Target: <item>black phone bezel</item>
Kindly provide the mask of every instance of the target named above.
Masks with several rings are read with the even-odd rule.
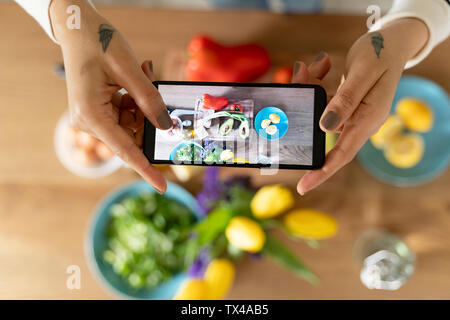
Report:
[[[266,87],[295,88],[314,88],[314,113],[313,136],[313,154],[312,165],[279,164],[277,167],[280,169],[292,169],[296,170],[315,169],[321,168],[325,160],[325,132],[321,130],[319,124],[320,118],[326,106],[327,98],[326,92],[322,86],[310,84],[298,84],[294,83],[290,84],[268,83],[245,83],[223,82],[206,82],[184,81],[156,81],[152,83],[157,89],[159,85],[185,85],[208,86]],[[143,152],[151,164],[166,164],[177,165],[169,160],[155,160],[154,156],[155,136],[156,128],[145,118],[143,144]],[[271,168],[272,165],[239,163],[204,163],[183,162],[182,165],[209,166],[247,168]]]

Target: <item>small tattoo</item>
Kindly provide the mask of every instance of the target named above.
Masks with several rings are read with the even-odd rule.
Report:
[[[376,32],[374,33],[373,34],[371,40],[373,46],[378,59],[380,57],[380,53],[381,51],[384,47],[384,39],[380,32]]]
[[[115,29],[110,26],[111,25],[105,24],[101,24],[99,27],[99,32],[98,30],[99,36],[99,42],[101,42],[103,50],[103,52],[107,52],[106,51],[113,36]]]

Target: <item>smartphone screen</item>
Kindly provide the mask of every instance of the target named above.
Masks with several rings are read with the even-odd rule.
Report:
[[[168,130],[157,129],[146,120],[144,139],[144,152],[151,163],[209,165],[251,167],[274,167],[296,169],[317,168],[322,166],[324,159],[324,146],[325,134],[320,130],[318,122],[326,104],[326,92],[318,85],[285,84],[204,83],[189,82],[155,82],[168,110],[174,126]]]

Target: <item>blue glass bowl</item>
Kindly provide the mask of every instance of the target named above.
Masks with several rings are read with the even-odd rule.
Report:
[[[386,183],[398,186],[413,186],[422,184],[432,180],[441,173],[446,170],[450,157],[450,103],[447,93],[439,86],[430,80],[415,76],[404,76],[400,80],[390,113],[395,113],[395,107],[400,99],[408,97],[416,98],[425,101],[432,108],[434,115],[434,123],[432,131],[422,134],[425,141],[425,151],[424,156],[420,162],[415,166],[407,169],[398,168],[387,162],[381,150],[375,148],[369,140],[358,153],[358,159],[361,165],[372,175],[378,179]]]
[[[189,277],[184,273],[179,273],[175,275],[155,288],[151,289],[143,289],[137,290],[132,288],[118,275],[113,270],[110,264],[106,263],[103,258],[103,253],[108,247],[108,241],[106,232],[110,217],[110,207],[128,197],[137,195],[143,192],[156,192],[148,183],[143,180],[138,180],[125,185],[109,193],[100,203],[94,211],[85,242],[85,251],[89,266],[91,270],[98,278],[105,288],[122,298],[133,299],[171,299],[174,295],[183,281]],[[177,201],[190,209],[199,220],[200,216],[196,200],[190,193],[180,186],[174,183],[168,182],[166,196]]]
[[[266,107],[259,111],[256,116],[254,122],[254,126],[257,133],[263,138],[267,140],[276,140],[282,138],[286,133],[289,127],[289,122],[286,113],[279,108],[271,106],[270,107]],[[267,134],[264,129],[261,128],[261,123],[264,119],[268,119],[271,113],[277,114],[280,118],[280,122],[278,124],[274,124],[278,129],[277,133],[279,134],[271,135]]]

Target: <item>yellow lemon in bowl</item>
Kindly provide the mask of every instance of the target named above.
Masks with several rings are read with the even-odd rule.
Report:
[[[297,236],[308,239],[315,239],[317,240],[331,237],[337,232],[338,226],[336,220],[331,216],[321,211],[310,209],[295,209],[284,216],[284,223],[288,231]]]
[[[259,219],[265,219],[272,218],[279,215],[285,211],[291,208],[294,204],[294,198],[291,190],[281,185],[277,184],[278,185],[273,185],[265,186],[258,190],[251,202],[251,209],[254,216]]]
[[[430,107],[424,102],[416,99],[410,98],[406,98],[401,100],[397,103],[396,109],[396,113],[401,117],[406,127],[407,128],[412,131],[424,132],[428,132],[432,128],[434,120],[434,116],[432,111]]]
[[[402,131],[404,125],[402,120],[400,116],[396,115],[390,115],[385,122],[380,128],[377,133],[370,138],[371,143],[377,148],[380,149],[384,148],[394,137]]]
[[[274,113],[273,113],[269,115],[269,120],[270,118],[271,122],[276,124],[280,123],[280,119],[281,120],[279,115]]]
[[[265,119],[263,120],[262,120],[261,124],[261,128],[266,129],[267,127],[271,125],[271,120],[269,119]]]
[[[266,236],[263,230],[259,224],[255,221],[249,218],[242,216],[232,217],[225,231],[226,238],[231,244],[240,249],[245,251],[254,253],[260,251],[263,247],[265,243]]]
[[[423,156],[425,147],[424,141],[421,135],[417,134],[410,133],[406,134],[401,134],[394,137],[385,150],[384,155],[387,161],[393,165],[399,168],[410,168],[414,166],[419,163]]]

